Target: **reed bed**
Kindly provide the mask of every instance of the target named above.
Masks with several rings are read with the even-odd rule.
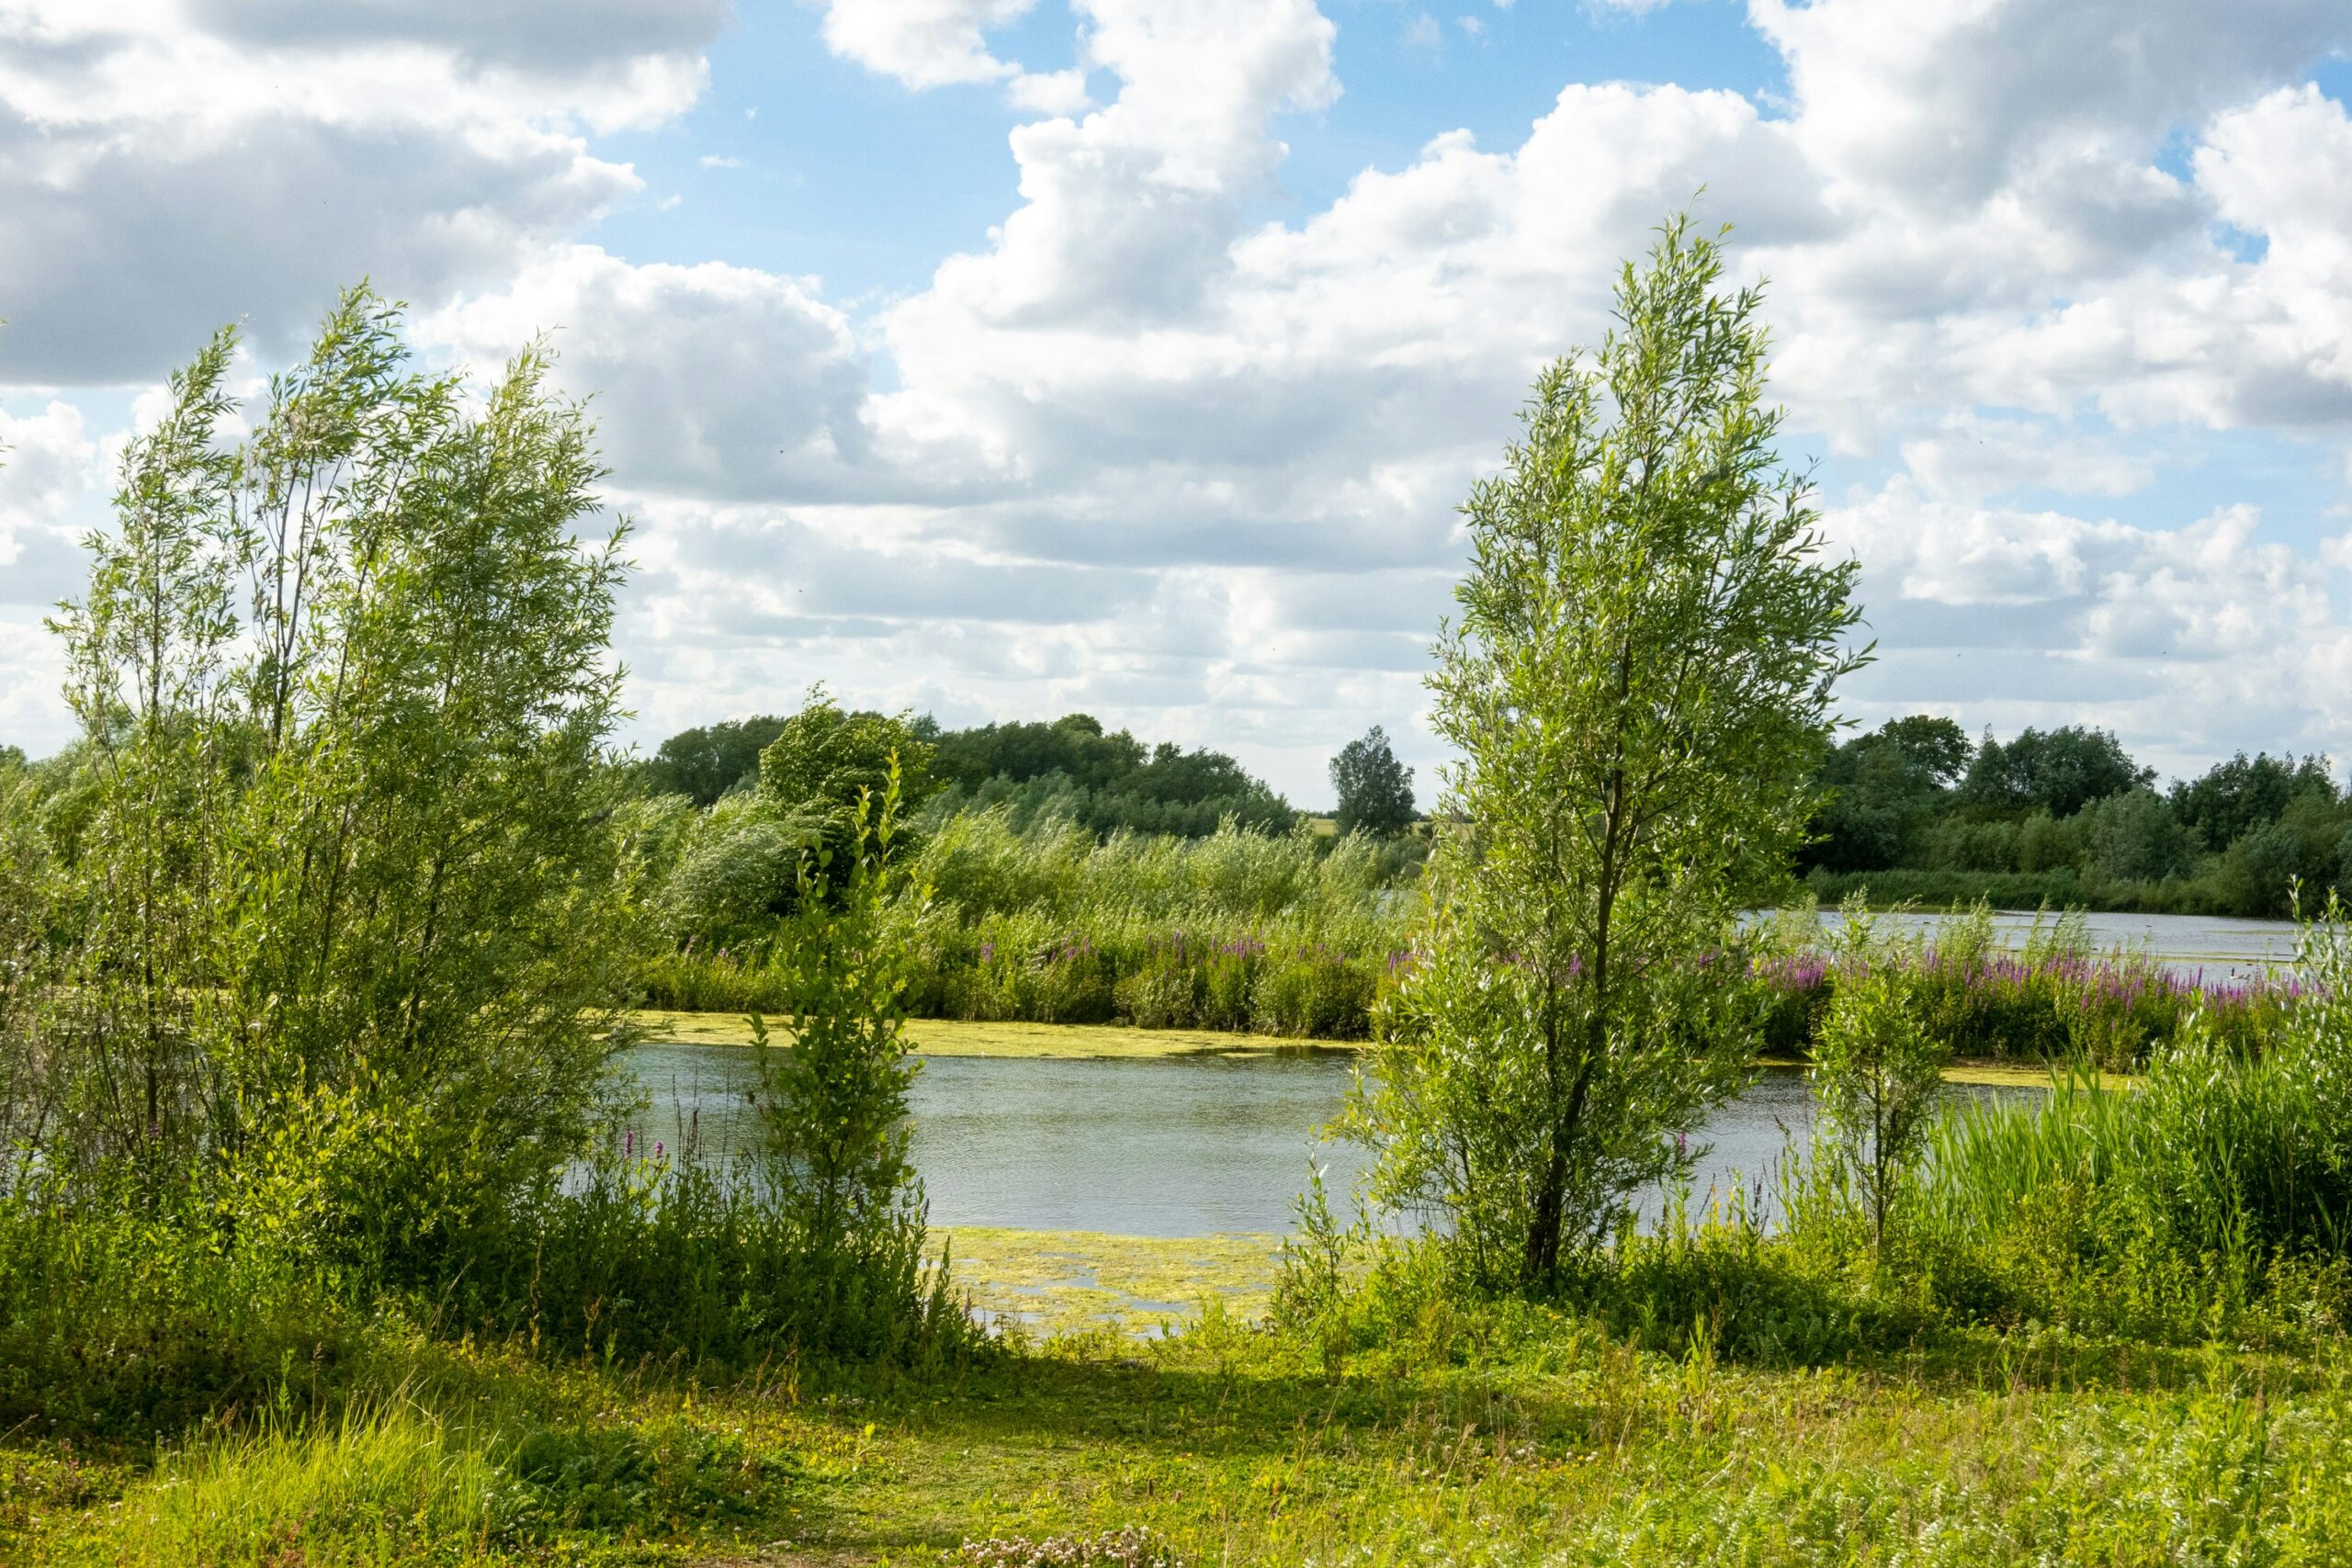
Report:
[[[1411,963],[1421,895],[1392,850],[1367,840],[1273,834],[1231,827],[1201,840],[1118,834],[1104,841],[1071,823],[1049,818],[1023,827],[1001,808],[932,822],[918,850],[915,881],[927,895],[906,897],[892,913],[915,963],[908,1000],[916,1016],[960,1020],[1211,1030],[1345,1041],[1378,1035],[1387,998]],[[2178,975],[2146,951],[2094,951],[2078,919],[2053,918],[2035,927],[2020,948],[2003,947],[1983,910],[1895,954],[1926,1028],[1958,1060],[2029,1064],[2079,1061],[2124,1071],[2144,1062],[2196,1012],[2231,1052],[2256,1055],[2300,999],[2303,981]],[[1811,909],[1773,917],[1749,934],[1767,1054],[1806,1056],[1839,978]],[[656,960],[645,975],[648,1006],[694,1011],[771,1010],[781,1001],[774,940],[708,952],[690,944]]]
[[[1404,964],[1419,893],[1399,876],[1395,852],[1367,838],[1320,840],[1311,832],[1274,835],[1230,825],[1202,840],[1118,834],[1102,842],[1070,822],[1051,819],[1019,829],[1006,810],[965,813],[932,826],[920,842],[910,890],[891,913],[914,963],[908,1000],[918,1016],[978,1021],[1128,1025],[1344,1040],[1369,1036],[1382,998]],[[755,1010],[777,1005],[775,940],[706,954],[688,947],[657,960],[645,976],[649,1005],[689,1010]]]

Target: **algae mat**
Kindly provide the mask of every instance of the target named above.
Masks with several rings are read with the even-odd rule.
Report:
[[[927,1055],[996,1058],[1144,1058],[1204,1054],[1299,1053],[1319,1051],[1352,1052],[1357,1047],[1342,1043],[1189,1030],[1146,1030],[1125,1026],[998,1022],[917,1019],[907,1021],[906,1034],[916,1053]],[[654,1040],[682,1044],[748,1046],[752,1038],[747,1020],[741,1014],[647,1010],[635,1015]]]
[[[1148,1030],[1129,1026],[910,1019],[905,1032],[916,1054],[934,1056],[1009,1059],[1142,1059],[1198,1055],[1301,1054],[1321,1052],[1352,1055],[1364,1050],[1363,1043],[1308,1040],[1194,1030]],[[742,1014],[647,1010],[634,1015],[654,1041],[684,1045],[747,1046],[752,1037]],[[1948,1082],[1992,1087],[2044,1088],[2051,1079],[2047,1067],[2007,1064],[1961,1062],[1947,1066],[1942,1075]],[[1800,1070],[1805,1064],[1793,1058],[1759,1058],[1758,1066]],[[2110,1086],[2128,1081],[2120,1075],[2103,1075]]]
[[[954,1227],[933,1233],[949,1247],[952,1279],[987,1323],[1041,1337],[1104,1329],[1147,1337],[1196,1319],[1212,1301],[1240,1320],[1261,1319],[1268,1310],[1278,1263],[1281,1239],[1266,1234],[1238,1234],[1171,1238],[988,1227]]]

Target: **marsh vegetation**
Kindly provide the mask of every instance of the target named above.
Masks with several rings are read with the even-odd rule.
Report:
[[[480,392],[412,366],[394,310],[357,291],[253,409],[232,402],[225,334],[175,381],[169,412],[130,448],[86,590],[59,618],[85,736],[64,755],[0,774],[0,1559],[83,1564],[861,1562],[2325,1563],[2352,1556],[2352,949],[2320,849],[2342,799],[2263,761],[2172,797],[2103,786],[2096,736],[1973,748],[1917,726],[1837,745],[1835,682],[1856,664],[1852,565],[1824,555],[1803,479],[1780,467],[1756,292],[1724,286],[1718,242],[1675,220],[1619,281],[1617,330],[1537,379],[1521,437],[1465,507],[1474,554],[1431,688],[1457,757],[1430,821],[1404,829],[1409,783],[1376,731],[1344,759],[1351,829],[1319,833],[1231,762],[1073,722],[956,732],[828,700],[625,758],[608,642],[625,536],[600,535],[591,433],[529,351]],[[1883,827],[1860,803],[1897,795],[1894,843],[2065,837],[2146,873],[2134,843],[2301,876],[2307,918],[2292,973],[2213,987],[2052,919],[2012,950],[1985,912],[1948,923],[1748,917]],[[1769,1058],[1792,1106],[1732,1183],[1708,1163]],[[1239,1200],[1134,1239],[1178,1186],[1149,1127]],[[924,1145],[959,1114],[980,1168],[1035,1179],[991,1211]],[[741,1044],[648,1046],[646,1005],[739,1013]],[[1361,1056],[1143,1050],[1234,1037],[1360,1041]],[[1956,1060],[2027,1063],[2040,1091],[1954,1095]],[[1035,1032],[1141,1026],[1112,1060],[1068,1060]],[[921,1014],[954,1021],[976,1055],[917,1062]],[[1330,1113],[1353,1163],[1307,1164],[1307,1127]],[[696,1059],[729,1076],[651,1101]]]

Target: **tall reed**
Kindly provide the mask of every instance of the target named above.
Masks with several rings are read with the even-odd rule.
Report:
[[[891,916],[912,962],[908,1001],[918,1014],[949,1018],[1215,1029],[1335,1039],[1365,1038],[1404,955],[1418,892],[1397,883],[1394,857],[1372,840],[1352,836],[1324,843],[1306,831],[1278,835],[1228,825],[1201,840],[1120,833],[1102,842],[1069,821],[1048,818],[1023,827],[1003,808],[957,814],[930,826],[910,869],[910,887]],[[750,1010],[773,1005],[787,932],[780,929],[764,944],[705,954],[687,949],[655,961],[645,976],[651,1004],[698,1010]]]
[[[2171,1316],[2245,1304],[2282,1272],[2344,1271],[2352,1228],[2352,942],[2335,905],[2303,930],[2293,1006],[2281,1010],[2256,1050],[2232,1045],[2197,1000],[2129,1086],[2109,1085],[2084,1062],[2054,1072],[2050,1094],[2037,1102],[1978,1101],[1957,1106],[1938,1127],[1917,1206],[1923,1235],[1949,1256],[1967,1256],[2029,1293],[2059,1280],[2073,1281],[2078,1304],[2095,1297]]]

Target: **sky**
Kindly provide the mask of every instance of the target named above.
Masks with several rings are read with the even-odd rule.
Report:
[[[852,705],[930,711],[949,726],[1085,711],[1144,737],[1229,750],[1304,806],[1329,803],[1328,758],[1377,722],[1429,789],[1442,750],[1424,726],[1429,649],[1466,554],[1456,506],[1499,458],[1533,373],[1604,332],[1614,270],[1677,208],[1730,226],[1733,274],[1765,280],[1787,459],[1813,473],[1828,547],[1856,557],[1875,661],[1839,689],[1852,723],[1932,711],[1975,729],[2094,723],[2174,775],[2245,749],[2352,754],[2352,6],[2323,0],[0,0],[0,739],[42,755],[70,738],[48,608],[80,591],[82,532],[104,522],[119,451],[212,328],[240,322],[246,389],[297,355],[340,287],[364,277],[402,301],[422,359],[485,374],[547,333],[566,389],[591,399],[636,565],[616,624],[639,745],[690,725],[794,706],[816,682]]]

